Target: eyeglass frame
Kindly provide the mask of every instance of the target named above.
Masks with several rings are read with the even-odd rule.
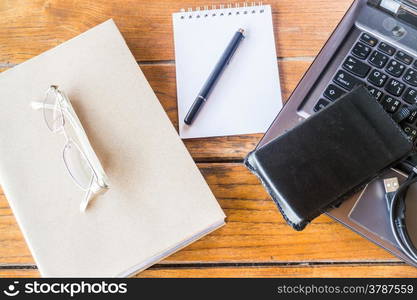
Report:
[[[51,85],[46,91],[44,101],[32,101],[31,104],[32,108],[36,110],[43,109],[45,122],[49,130],[53,133],[60,133],[64,134],[66,141],[63,150],[63,156],[64,164],[70,176],[76,185],[82,190],[86,192],[85,196],[80,204],[80,211],[85,212],[93,195],[103,190],[109,188],[107,176],[97,156],[90,143],[86,133],[68,97],[55,85]],[[70,144],[75,145],[85,161],[87,162],[92,173],[92,177],[88,188],[85,188],[78,182],[68,166],[64,156],[65,155],[65,151]],[[55,131],[51,128],[49,126],[46,120],[45,113],[46,109],[56,110],[57,103],[63,119],[61,127]],[[77,141],[73,140],[69,135],[65,128],[66,124],[65,119],[68,120],[75,132]],[[55,105],[47,104],[48,94],[54,91],[56,99]]]

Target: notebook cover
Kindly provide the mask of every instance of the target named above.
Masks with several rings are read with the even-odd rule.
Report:
[[[396,163],[407,156],[412,149],[412,143],[400,128],[367,91],[365,87],[359,87],[303,122],[291,130],[251,153],[245,162],[253,172],[258,175],[277,204],[288,223],[295,229],[302,230],[313,219],[322,213],[325,209],[341,200],[356,191],[386,168]]]
[[[265,132],[282,107],[280,83],[273,27],[272,10],[270,5],[253,5],[247,6],[197,10],[174,13],[172,17],[175,49],[179,130],[181,138],[193,138],[260,133]],[[184,119],[194,101],[234,34],[240,28],[245,29],[245,38],[240,44],[215,86],[203,107],[198,114],[191,127],[185,124]]]
[[[0,182],[40,271],[43,276],[90,277],[105,277],[129,275],[146,267],[224,223],[224,214],[157,99],[113,21],[109,20],[77,37],[14,68],[0,74]],[[65,141],[62,135],[54,135],[46,128],[42,112],[31,109],[30,102],[34,100],[42,101],[45,91],[52,84],[58,85],[68,95],[109,178],[110,189],[92,202],[85,214],[79,212],[79,204],[84,194],[73,182],[66,172],[62,159],[62,153]]]

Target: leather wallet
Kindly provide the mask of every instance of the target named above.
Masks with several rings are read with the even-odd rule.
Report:
[[[383,109],[369,93],[365,87],[359,87],[354,90],[304,121],[289,131],[250,153],[245,160],[246,166],[258,176],[277,205],[288,224],[297,230],[303,230],[308,223],[330,207],[341,203],[343,199],[357,191],[387,168],[392,166],[406,158],[413,148],[413,144],[403,131]]]

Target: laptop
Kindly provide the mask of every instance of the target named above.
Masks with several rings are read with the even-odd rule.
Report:
[[[360,84],[366,85],[370,92],[388,113],[393,114],[405,105],[417,102],[417,0],[355,0],[296,88],[284,107],[260,142],[257,147],[261,147],[276,137],[281,135],[302,121],[325,107]],[[361,195],[361,192],[325,213],[336,220],[409,263],[413,264],[389,237],[382,236],[356,220],[350,219],[350,214]],[[417,112],[411,115],[402,125],[403,130],[415,142],[417,138]],[[380,205],[379,197],[376,193],[374,197],[367,195],[368,207],[374,207]],[[381,226],[387,226],[389,220],[383,216],[376,216],[375,210],[362,213],[384,220]],[[368,201],[375,201],[374,206]]]

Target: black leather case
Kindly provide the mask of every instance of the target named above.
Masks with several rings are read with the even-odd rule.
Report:
[[[411,152],[413,145],[401,129],[367,91],[365,87],[359,87],[301,123],[291,130],[260,148],[250,153],[245,160],[246,166],[259,177],[277,205],[287,222],[296,230],[302,230],[309,222],[331,206],[339,203],[345,198],[358,190],[388,167],[391,167],[403,159]]]

